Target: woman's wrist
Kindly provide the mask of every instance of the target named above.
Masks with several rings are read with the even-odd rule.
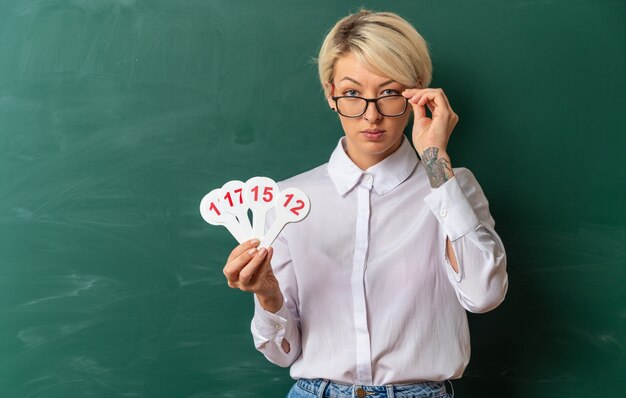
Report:
[[[277,313],[283,305],[283,298],[282,293],[279,291],[273,294],[267,295],[256,294],[257,299],[260,305],[267,311],[273,313]]]
[[[420,152],[420,156],[429,179],[432,188],[438,188],[454,176],[449,156],[445,150],[432,146]]]

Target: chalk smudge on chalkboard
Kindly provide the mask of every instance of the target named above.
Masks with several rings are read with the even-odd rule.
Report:
[[[76,333],[87,328],[96,323],[95,321],[84,321],[73,324],[62,325],[58,326],[54,325],[36,326],[25,329],[19,332],[17,336],[28,348],[34,348],[62,337]]]
[[[68,284],[72,285],[71,290],[50,296],[39,298],[23,304],[27,306],[34,305],[46,301],[69,297],[79,296],[82,292],[90,290],[95,287],[97,282],[103,279],[102,277],[91,275],[80,276],[75,274],[73,274],[63,277],[51,278],[52,280],[56,279],[61,281],[61,284]]]

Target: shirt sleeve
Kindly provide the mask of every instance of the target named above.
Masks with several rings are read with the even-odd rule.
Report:
[[[284,298],[283,304],[277,313],[271,313],[262,307],[254,294],[254,314],[251,324],[251,330],[255,346],[270,362],[282,367],[288,367],[295,361],[300,354],[301,348],[297,297],[297,287],[295,275],[293,271],[291,258],[286,240],[281,234],[272,245],[274,251],[271,263],[273,271],[277,279]],[[283,350],[282,345],[283,338],[289,343],[290,349],[288,353]],[[274,220],[268,213],[268,226]]]
[[[445,266],[448,277],[462,306],[470,312],[483,313],[494,309],[504,300],[508,287],[508,276],[506,270],[506,254],[501,240],[494,228],[495,222],[490,213],[487,199],[473,174],[467,168],[454,169],[455,176],[438,188],[433,190],[424,200],[438,220],[443,237],[443,246],[441,250],[441,263]],[[450,239],[458,263],[459,273],[455,272],[450,263],[446,253],[446,238]]]

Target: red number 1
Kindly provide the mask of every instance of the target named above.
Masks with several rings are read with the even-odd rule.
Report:
[[[215,212],[217,215],[218,216],[222,215],[221,214],[218,208],[217,208],[213,202],[212,201],[209,208],[210,212],[211,210]]]
[[[286,194],[287,199],[288,198],[286,202],[284,203],[284,207],[287,207],[290,201],[293,199],[294,195],[295,194]]]
[[[225,196],[223,197],[226,199],[227,199],[230,205],[230,207],[233,207],[234,204],[233,203],[230,192],[227,192]]]
[[[254,200],[255,202],[258,201],[258,194],[259,188],[260,187],[256,186],[252,188],[251,191],[254,192]]]

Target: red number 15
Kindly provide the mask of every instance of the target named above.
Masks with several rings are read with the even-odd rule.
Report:
[[[273,188],[271,187],[264,187],[263,194],[263,199],[264,201],[269,203],[273,200],[273,196],[272,192]],[[259,201],[259,186],[255,186],[250,190],[255,193],[254,194],[254,202]]]

